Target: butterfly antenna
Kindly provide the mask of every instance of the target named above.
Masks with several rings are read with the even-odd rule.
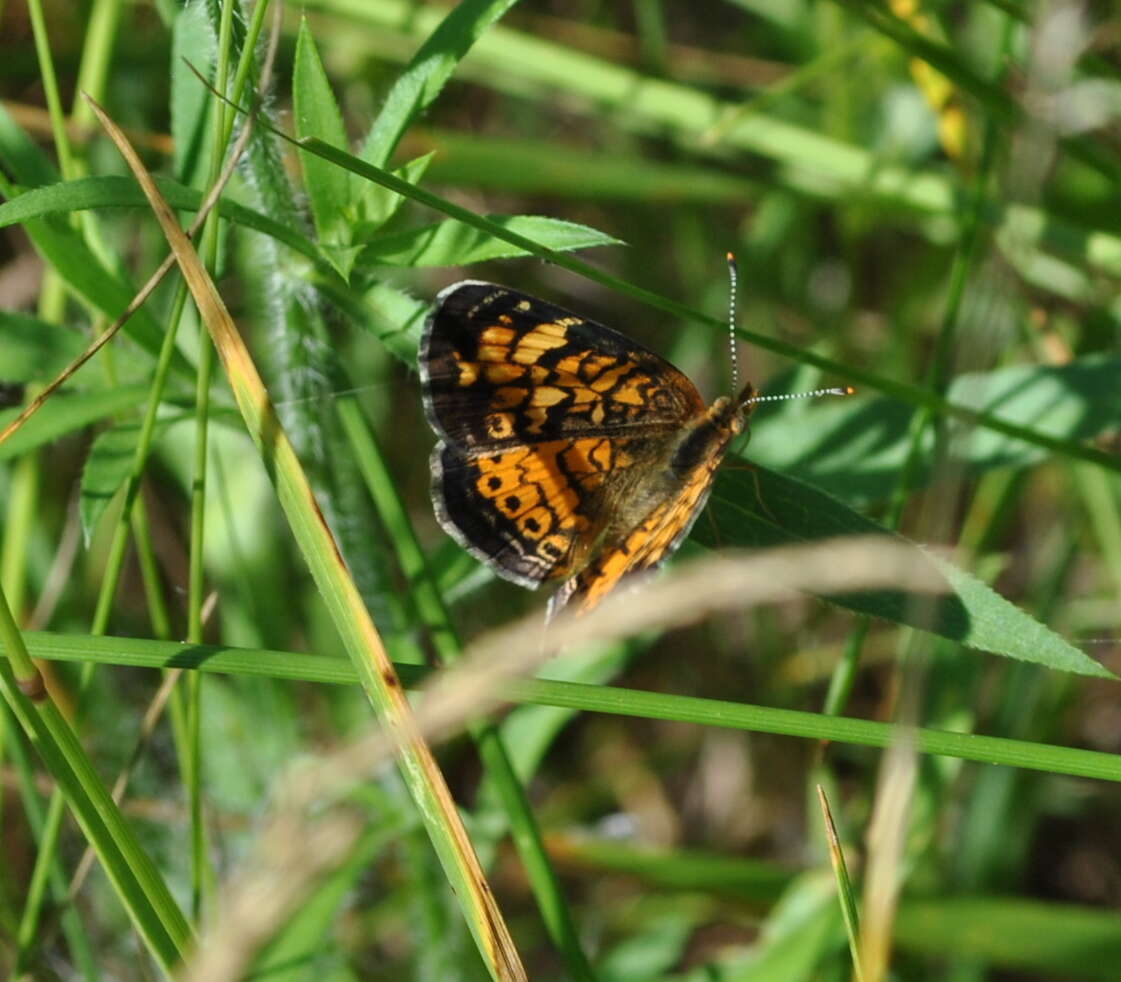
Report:
[[[734,254],[730,251],[725,254],[728,265],[730,284],[729,313],[728,317],[729,333],[729,342],[732,383],[731,390],[733,394],[738,391],[738,351],[735,332],[737,299],[738,275],[738,267]]]
[[[847,396],[855,394],[856,390],[851,386],[840,386],[821,388],[809,391],[785,394],[763,395],[754,395],[744,403],[749,406],[763,402],[770,402],[806,398],[811,398],[830,395]]]

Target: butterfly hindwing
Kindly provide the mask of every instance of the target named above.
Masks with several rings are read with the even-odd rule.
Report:
[[[433,454],[433,497],[439,521],[462,545],[505,577],[532,588],[543,581],[569,577],[583,566],[604,535],[611,532],[606,523],[615,510],[611,503],[644,471],[639,467],[650,447],[649,437],[582,437],[561,439],[505,449],[471,453],[449,444],[438,444]]]
[[[724,456],[723,447],[694,469],[673,495],[668,496],[634,524],[626,526],[604,540],[594,556],[560,587],[549,603],[549,618],[553,617],[565,606],[571,604],[576,611],[583,613],[593,608],[625,579],[654,570],[675,551],[687,535],[709,497],[717,469]]]

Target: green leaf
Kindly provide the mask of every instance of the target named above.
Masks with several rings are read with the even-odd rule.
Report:
[[[764,406],[754,418],[748,454],[752,460],[819,485],[848,501],[883,499],[908,454],[913,408],[893,399],[862,396],[843,400],[792,404],[782,412],[769,413]],[[1088,440],[1121,423],[1121,401],[1117,397],[1121,358],[1091,355],[1060,366],[1020,365],[958,377],[950,387],[949,398],[957,404],[985,411],[998,418],[1059,439],[1074,441]],[[976,428],[951,444],[955,457],[974,473],[1002,466],[1028,466],[1049,456],[1045,449],[988,429]],[[912,482],[917,487],[932,480],[932,436],[927,432]]]
[[[362,307],[357,319],[361,325],[376,335],[386,346],[390,352],[410,366],[414,365],[425,318],[431,305],[427,299],[418,299],[386,283],[376,283],[364,294]]]
[[[15,183],[28,187],[51,184],[59,180],[60,176],[52,161],[12,118],[4,107],[0,104],[0,162]]]
[[[1114,677],[1105,668],[976,579],[944,561],[920,551],[915,551],[935,564],[946,578],[952,592],[935,598],[923,598],[896,591],[869,591],[830,597],[831,602],[857,612],[921,629],[970,647],[1072,673],[1108,678]],[[758,466],[744,471],[725,467],[719,474],[711,499],[717,537],[703,519],[695,528],[694,536],[705,544],[726,546],[761,547],[848,535],[889,535],[898,541],[905,541],[816,487]]]
[[[301,982],[313,977],[323,982],[348,977],[331,970],[339,968],[338,962],[345,961],[345,953],[334,951],[329,940],[349,894],[355,889],[360,878],[367,873],[379,854],[401,838],[402,831],[398,823],[392,823],[381,816],[377,827],[367,830],[340,867],[330,872],[304,899],[289,920],[262,949],[246,977],[273,982]]]
[[[6,382],[47,381],[53,378],[82,352],[88,344],[82,335],[74,330],[45,322],[29,315],[0,310],[0,377]]]
[[[818,871],[805,874],[793,881],[760,928],[757,939],[746,957],[736,957],[721,965],[720,979],[724,982],[768,982],[779,979],[795,982],[815,980],[820,976],[822,961],[840,948],[844,939],[842,919],[836,901],[834,883]],[[692,982],[700,982],[704,974],[686,976]]]
[[[298,35],[293,78],[294,126],[299,138],[315,137],[332,146],[346,150],[348,142],[342,118],[306,20],[302,18]],[[350,228],[353,223],[351,181],[349,173],[313,155],[303,153],[301,159],[307,192],[320,243],[336,249],[350,245]],[[336,267],[344,279],[348,278],[350,268],[345,253],[325,252],[333,264],[342,261]]]
[[[171,88],[170,105],[171,127],[174,149],[174,174],[185,184],[200,184],[211,155],[213,128],[209,123],[213,96],[191,69],[197,70],[205,78],[211,78],[216,55],[216,41],[204,2],[186,3],[176,15],[173,27],[172,54],[170,64]]]
[[[1026,900],[1014,897],[951,897],[904,901],[900,908],[893,933],[901,948],[941,957],[950,951],[963,960],[971,959],[1063,979],[1110,980],[1117,978],[1117,967],[1121,962],[1121,929],[1115,911]]]
[[[92,423],[140,405],[149,391],[146,386],[131,386],[79,394],[57,393],[17,432],[0,446],[0,460],[9,459],[84,428]],[[0,430],[19,414],[19,409],[0,411]]]
[[[472,228],[452,219],[380,238],[368,245],[358,260],[361,266],[402,266],[413,267],[466,265],[493,259],[528,255],[527,251],[478,229]],[[623,244],[618,239],[582,225],[539,216],[492,216],[487,220],[554,250],[567,251],[596,246]]]
[[[324,243],[319,251],[321,255],[344,281],[349,281],[350,274],[364,249],[363,245],[340,245]]]
[[[140,189],[131,178],[111,176],[84,178],[29,190],[0,206],[0,227],[14,224],[45,216],[66,214],[83,209],[118,207],[146,208],[147,204]],[[285,225],[261,213],[224,197],[217,207],[222,217],[235,223],[270,236],[310,259],[319,260],[319,251],[311,240]],[[156,179],[157,186],[170,205],[177,210],[197,211],[203,200],[203,192],[169,179]]]
[[[136,291],[102,263],[78,232],[56,219],[45,218],[37,221],[24,221],[25,230],[40,254],[58,273],[71,289],[109,317],[114,319],[126,308]],[[0,107],[0,177],[0,191],[12,200],[3,206],[6,210],[25,193],[24,188],[57,182],[58,177],[53,167],[10,116]],[[153,355],[159,350],[162,331],[153,316],[142,308],[134,313],[125,326],[126,332]],[[176,367],[185,368],[185,360],[179,355]]]
[[[71,289],[111,319],[116,319],[129,305],[137,290],[105,267],[77,232],[56,218],[47,218],[25,222],[23,227],[46,262],[53,267]],[[135,311],[124,326],[124,331],[152,355],[157,356],[162,340],[162,328],[144,306]],[[175,361],[181,370],[186,368],[186,363],[180,354]]]
[[[463,57],[479,37],[512,6],[515,0],[462,0],[447,15],[425,40],[396,82],[363,145],[361,158],[377,166],[384,166],[390,159],[398,143],[412,121],[433,102]]]
[[[884,748],[898,744],[900,728],[890,723],[650,691],[537,679],[512,681],[504,694],[510,701],[577,709],[584,712],[618,714],[638,718],[664,720]],[[162,642],[154,640],[29,632],[25,639],[33,657],[140,667],[197,669],[204,672],[291,679],[323,683],[354,685],[358,677],[351,660],[333,655],[313,657],[300,653]],[[1117,754],[1006,738],[917,727],[908,731],[919,751],[979,762],[1121,783],[1121,760]],[[431,671],[414,665],[396,664],[405,685],[415,688],[430,677]]]
[[[432,146],[435,159],[429,174],[434,183],[496,188],[508,194],[513,192],[570,196],[586,202],[590,198],[610,198],[639,201],[645,208],[655,201],[661,208],[670,203],[690,201],[738,205],[758,202],[766,189],[761,181],[745,175],[728,173],[714,166],[690,165],[657,161],[640,152],[622,153],[617,147],[606,153],[573,148],[557,142],[528,139],[503,139],[489,133],[484,136],[443,129],[410,134],[410,139]]]
[[[105,509],[113,497],[124,484],[130,473],[142,426],[139,421],[130,421],[117,424],[101,433],[94,441],[82,472],[80,487],[79,510],[82,528],[87,543]],[[153,446],[178,418],[158,420],[152,438]]]
[[[653,979],[664,979],[681,960],[694,933],[706,920],[707,910],[689,909],[689,905],[679,903],[669,910],[646,920],[624,939],[613,946],[597,960],[597,978],[604,982],[648,982]]]
[[[395,215],[405,200],[404,196],[381,186],[370,182],[361,182],[357,207],[358,221],[352,234],[355,241],[367,241]],[[418,184],[423,177],[434,157],[434,151],[406,163],[393,171],[394,175],[411,184]]]

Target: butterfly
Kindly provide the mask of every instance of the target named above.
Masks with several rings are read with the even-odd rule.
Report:
[[[743,431],[757,396],[752,384],[707,406],[689,378],[663,358],[616,331],[517,290],[487,282],[463,280],[440,292],[424,327],[418,358],[425,413],[439,440],[431,456],[432,498],[438,521],[466,550],[509,580],[533,589],[548,581],[560,583],[549,604],[549,618],[569,604],[582,614],[592,608],[623,580],[657,567],[680,546],[703,508],[730,442]]]

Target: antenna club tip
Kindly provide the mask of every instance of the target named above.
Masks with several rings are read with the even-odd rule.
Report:
[[[850,385],[846,385],[842,387],[843,394],[846,396],[850,396],[856,394],[856,388]]]
[[[730,251],[726,251],[726,261],[733,264],[736,260],[735,254]]]

